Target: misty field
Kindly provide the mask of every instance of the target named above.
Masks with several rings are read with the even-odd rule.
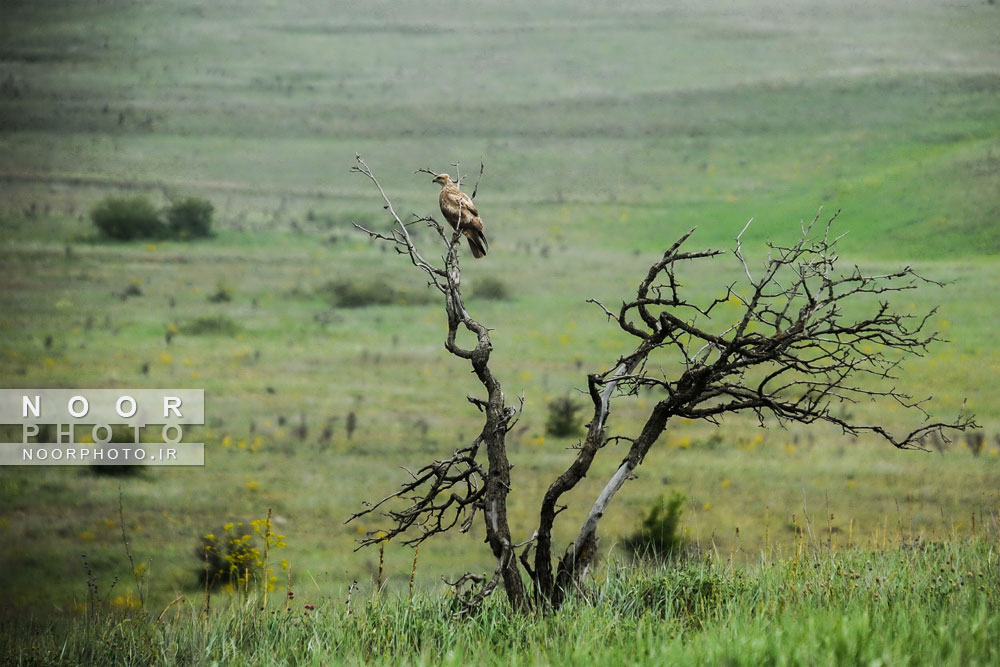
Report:
[[[6,2],[0,34],[0,385],[7,387],[204,387],[207,423],[184,434],[206,445],[204,468],[151,468],[115,477],[80,467],[0,468],[0,613],[7,661],[33,662],[211,662],[553,662],[847,663],[986,664],[996,660],[1000,460],[1000,300],[1000,9],[985,2],[743,3],[446,3],[194,2]],[[463,258],[463,287],[471,312],[493,330],[493,367],[510,398],[524,395],[523,415],[508,440],[513,464],[510,524],[528,538],[546,485],[570,462],[577,439],[547,435],[548,404],[567,395],[586,404],[586,375],[611,368],[630,343],[587,298],[618,305],[672,241],[697,225],[689,247],[733,249],[735,236],[754,218],[742,243],[752,263],[765,260],[768,240],[787,242],[818,212],[836,220],[842,264],[877,273],[909,264],[936,283],[896,295],[896,306],[913,314],[939,307],[928,322],[946,340],[903,368],[898,383],[947,421],[965,405],[983,429],[914,453],[824,427],[761,428],[753,418],[672,424],[607,513],[594,585],[557,618],[511,621],[497,596],[476,620],[455,621],[442,577],[494,570],[480,527],[409,548],[355,550],[356,539],[378,522],[343,523],[362,503],[391,493],[410,469],[452,452],[481,429],[480,414],[465,398],[482,390],[466,367],[444,352],[444,310],[409,262],[355,230],[353,222],[387,231],[391,222],[372,183],[348,170],[362,154],[403,216],[437,215],[437,188],[420,168],[464,174],[468,190],[485,164],[476,200],[491,244],[486,259]],[[268,516],[281,539],[266,613],[254,612],[260,598],[219,587],[206,621],[199,552],[204,536]],[[158,207],[191,195],[214,203],[214,238],[112,242],[97,236],[89,212],[111,195],[146,196]],[[676,492],[684,494],[682,530],[691,552],[684,562],[651,570],[631,566],[621,545],[652,506]],[[681,275],[687,293],[710,301],[744,278],[741,265],[726,254]],[[610,451],[569,498],[565,517],[579,521],[622,456]],[[639,394],[614,403],[610,431],[632,433],[656,396]],[[906,429],[903,411],[859,403],[841,408],[859,417]],[[437,257],[436,236],[414,225],[418,244]],[[365,301],[390,290],[387,304]],[[21,431],[0,426],[5,441]]]

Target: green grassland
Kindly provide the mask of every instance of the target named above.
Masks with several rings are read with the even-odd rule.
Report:
[[[391,491],[409,468],[450,452],[482,426],[464,396],[481,391],[468,369],[443,351],[444,312],[437,304],[331,308],[326,287],[333,281],[381,281],[422,294],[424,282],[406,261],[352,229],[352,221],[388,229],[377,190],[348,169],[362,153],[403,215],[435,213],[437,189],[420,167],[463,172],[468,189],[485,162],[477,201],[492,245],[486,260],[462,259],[467,295],[485,278],[502,280],[513,296],[505,302],[468,298],[472,313],[494,330],[494,368],[509,397],[525,396],[521,425],[512,433],[512,524],[520,540],[530,535],[545,485],[571,460],[573,440],[545,436],[546,402],[585,387],[586,373],[608,369],[630,343],[586,298],[618,304],[672,240],[697,225],[690,246],[729,249],[748,218],[747,251],[759,264],[768,239],[787,242],[822,206],[824,219],[840,209],[841,261],[875,271],[908,264],[941,283],[897,295],[901,310],[919,312],[941,305],[930,323],[948,340],[905,367],[900,384],[933,397],[934,414],[948,419],[966,402],[988,437],[979,457],[960,439],[945,453],[904,452],[821,428],[760,429],[754,420],[673,424],[610,509],[603,526],[603,548],[612,559],[649,504],[677,489],[688,497],[683,527],[694,544],[721,561],[788,563],[805,530],[814,549],[886,549],[897,543],[997,536],[1000,496],[1000,399],[997,395],[1000,262],[1000,11],[985,2],[756,3],[630,3],[626,9],[588,3],[295,3],[7,2],[0,32],[0,385],[10,387],[204,387],[207,423],[187,435],[207,443],[204,469],[157,468],[129,477],[96,476],[84,468],[0,469],[0,585],[4,612],[79,613],[86,597],[84,551],[105,588],[117,574],[123,596],[130,571],[121,546],[119,491],[132,550],[148,566],[150,609],[159,610],[179,594],[197,597],[198,539],[228,522],[261,518],[272,508],[299,596],[331,606],[357,578],[366,597],[378,570],[378,552],[353,552],[356,536],[376,523],[342,524],[361,502]],[[97,240],[87,212],[103,196],[146,194],[159,206],[180,195],[207,197],[216,205],[215,239],[126,244]],[[442,577],[491,568],[477,528],[472,535],[450,535],[421,548],[415,585],[434,594]],[[691,295],[710,301],[743,273],[731,257],[720,257],[682,274]],[[620,455],[610,450],[571,498],[557,540],[564,543]],[[611,429],[631,434],[656,397],[643,395],[615,403]],[[389,546],[384,567],[390,590],[406,590],[413,551]],[[902,428],[911,422],[887,406],[857,405],[854,414]],[[231,333],[190,333],[193,321],[221,317],[237,326]],[[964,555],[996,568],[996,551]],[[535,658],[587,662],[587,656],[544,654]],[[418,230],[417,240],[434,256],[432,234]],[[232,294],[227,303],[208,300],[221,286]],[[358,428],[348,440],[345,423],[353,412]]]
[[[493,597],[478,615],[460,622],[455,620],[456,599],[418,592],[328,601],[305,608],[299,601],[269,603],[263,610],[259,596],[236,600],[204,617],[197,604],[176,604],[154,621],[108,609],[77,618],[67,627],[46,620],[33,624],[18,618],[0,622],[8,634],[20,633],[21,641],[10,652],[11,661],[39,664],[394,664],[447,665],[574,664],[715,664],[738,665],[783,664],[839,665],[882,664],[990,665],[998,658],[997,553],[995,545],[976,541],[904,547],[873,553],[816,553],[737,569],[711,558],[669,568],[636,568],[617,562],[596,580],[586,596],[576,597],[555,616],[511,616],[501,600]]]

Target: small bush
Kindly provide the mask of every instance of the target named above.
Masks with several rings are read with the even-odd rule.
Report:
[[[91,473],[97,476],[115,477],[138,476],[143,475],[147,467],[143,465],[113,464],[92,464],[87,467]],[[115,424],[110,426],[112,430],[110,443],[119,444],[133,445],[135,441],[134,432],[131,427],[124,424]],[[38,443],[49,444],[57,442],[57,426],[53,424],[39,424],[38,434],[31,441]],[[13,442],[11,434],[6,436],[8,442]],[[112,448],[105,446],[105,452]],[[125,455],[120,453],[123,461]]]
[[[132,280],[128,284],[121,293],[121,298],[124,300],[130,297],[135,297],[142,296],[143,292],[138,282]]]
[[[494,277],[484,277],[473,285],[471,296],[475,298],[486,300],[496,300],[501,301],[510,299],[510,291],[506,283],[499,279]]]
[[[212,203],[205,199],[194,197],[188,197],[171,205],[166,212],[167,221],[171,235],[179,239],[187,239],[207,237],[212,235],[211,229],[214,207]]]
[[[261,568],[260,551],[249,528],[240,524],[238,527],[230,524],[219,530],[200,536],[200,545],[194,552],[200,562],[198,571],[199,585],[214,588],[221,584],[240,585],[241,589],[248,583],[247,576],[256,579]]]
[[[168,228],[161,220],[155,207],[145,196],[133,197],[107,197],[97,204],[91,212],[91,219],[103,236],[113,239],[127,241],[136,239],[163,238],[168,235]]]
[[[276,562],[276,552],[286,547],[284,535],[276,534],[273,529],[270,509],[266,518],[243,522],[230,522],[215,531],[200,536],[198,546],[193,553],[199,562],[198,575],[200,585],[211,589],[221,584],[231,586],[234,592],[249,592],[251,587],[261,592],[274,590],[274,574]],[[289,562],[281,558],[281,571],[288,573]]]
[[[658,560],[666,560],[679,554],[686,544],[686,540],[680,533],[680,525],[686,496],[675,491],[667,501],[661,496],[650,508],[649,512],[641,521],[639,529],[624,540],[624,546],[633,556]]]
[[[211,228],[214,206],[207,200],[195,197],[188,197],[173,204],[165,211],[165,220],[149,199],[143,196],[128,197],[108,197],[100,201],[91,211],[91,219],[104,238],[126,241],[141,239],[161,239],[165,238],[190,239],[211,236]]]
[[[359,283],[348,281],[337,281],[329,283],[322,288],[333,305],[341,307],[362,307],[374,305],[387,305],[393,302],[393,288],[383,280],[376,280],[366,283]]]
[[[213,316],[201,317],[184,324],[179,327],[179,331],[184,334],[195,335],[234,335],[241,330],[240,325],[229,317],[223,315]]]
[[[430,301],[430,295],[424,290],[418,291],[405,288],[395,288],[383,279],[375,279],[367,282],[353,281],[330,281],[316,291],[321,294],[335,307],[354,308],[381,305],[416,305],[425,304]]]
[[[139,476],[145,473],[146,467],[141,465],[97,464],[90,464],[89,469],[93,475],[107,477],[122,477]],[[135,444],[135,433],[132,428],[124,424],[113,424],[110,443],[125,444]]]
[[[985,439],[982,431],[975,431],[968,434],[966,442],[970,450],[974,456],[978,457],[982,451]]]
[[[582,434],[581,416],[577,413],[582,409],[582,405],[573,401],[568,395],[563,397],[555,399],[548,404],[548,418],[546,424],[546,433],[554,437],[570,437]]]
[[[212,303],[223,303],[232,301],[233,291],[231,287],[221,282],[217,283],[216,291],[208,297],[208,301]]]

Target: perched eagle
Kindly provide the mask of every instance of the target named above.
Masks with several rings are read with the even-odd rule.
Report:
[[[480,258],[486,255],[488,243],[483,231],[483,224],[476,207],[471,197],[460,190],[457,184],[451,180],[448,173],[437,174],[433,182],[441,184],[442,188],[439,197],[440,210],[453,229],[459,229],[460,223],[462,232],[467,239],[474,258]]]

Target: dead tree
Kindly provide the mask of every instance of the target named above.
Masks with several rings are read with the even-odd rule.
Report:
[[[856,266],[845,272],[838,270],[837,238],[830,235],[835,216],[822,226],[817,218],[802,227],[798,242],[788,246],[770,244],[767,260],[757,269],[744,258],[741,231],[732,254],[745,279],[728,286],[724,296],[699,304],[685,296],[677,275],[678,267],[724,255],[723,250],[683,251],[694,229],[683,235],[648,270],[634,294],[615,311],[591,300],[613,324],[635,339],[634,348],[603,371],[586,377],[593,410],[586,434],[569,466],[549,486],[540,506],[537,529],[518,545],[513,541],[506,510],[511,478],[505,439],[519,411],[509,404],[489,366],[491,344],[488,329],[469,314],[462,301],[458,247],[460,228],[450,235],[431,217],[403,223],[369,167],[358,157],[354,170],[368,177],[380,192],[394,225],[390,234],[360,228],[374,238],[391,244],[429,277],[429,284],[442,294],[449,326],[444,347],[453,355],[470,362],[487,398],[467,397],[484,415],[484,428],[472,442],[410,474],[398,491],[366,507],[347,521],[380,511],[390,525],[359,540],[363,546],[398,537],[410,546],[454,528],[468,532],[480,511],[496,565],[492,578],[464,575],[454,584],[479,586],[464,599],[471,611],[501,583],[514,610],[558,610],[568,592],[581,583],[596,560],[599,523],[611,501],[629,479],[674,417],[718,423],[726,414],[751,413],[761,421],[808,424],[826,421],[849,434],[871,433],[901,449],[922,449],[926,436],[946,438],[946,431],[976,427],[972,417],[961,413],[951,422],[934,421],[924,409],[925,399],[914,398],[893,385],[899,365],[908,357],[921,356],[938,337],[925,331],[934,310],[922,315],[895,312],[887,300],[893,293],[932,283],[908,267],[881,275],[867,275]],[[628,452],[595,499],[575,538],[560,555],[555,552],[552,534],[565,495],[587,476],[593,462],[609,442],[628,442]],[[912,411],[921,423],[907,433],[895,434],[882,425],[859,423],[830,407],[862,401],[890,401]],[[613,398],[650,388],[660,396],[636,434],[608,434],[606,427]],[[428,261],[413,243],[407,224],[425,223],[437,231],[446,251],[440,266]],[[711,316],[725,303],[737,304],[740,315],[720,324]],[[863,304],[874,302],[863,317],[849,317],[842,308],[846,302]],[[475,347],[460,348],[455,338],[462,327],[475,335]]]
[[[443,295],[448,326],[445,347],[452,355],[469,362],[486,392],[486,398],[467,397],[485,416],[482,431],[471,443],[458,449],[448,458],[434,461],[420,469],[396,492],[351,517],[348,521],[373,512],[397,499],[405,501],[400,509],[386,508],[385,513],[392,523],[388,529],[368,534],[361,542],[363,546],[402,536],[404,544],[415,545],[432,536],[457,527],[464,533],[472,527],[477,512],[482,511],[488,542],[498,565],[491,580],[479,582],[481,588],[468,602],[471,609],[493,591],[501,580],[512,607],[523,610],[528,604],[507,518],[507,496],[510,490],[510,466],[505,443],[506,433],[514,426],[517,410],[507,404],[500,383],[490,371],[489,364],[492,347],[488,328],[469,315],[462,299],[458,247],[462,235],[461,219],[449,238],[442,226],[432,218],[421,218],[410,223],[426,223],[436,231],[445,246],[443,264],[438,266],[425,259],[414,244],[406,224],[400,218],[374,175],[359,155],[354,170],[367,176],[379,190],[394,225],[391,234],[384,234],[358,226],[372,237],[393,244],[398,253],[407,256],[412,264],[426,274],[432,287]],[[463,349],[456,341],[461,328],[474,334],[475,346]],[[473,577],[466,575],[456,585],[469,581]]]

